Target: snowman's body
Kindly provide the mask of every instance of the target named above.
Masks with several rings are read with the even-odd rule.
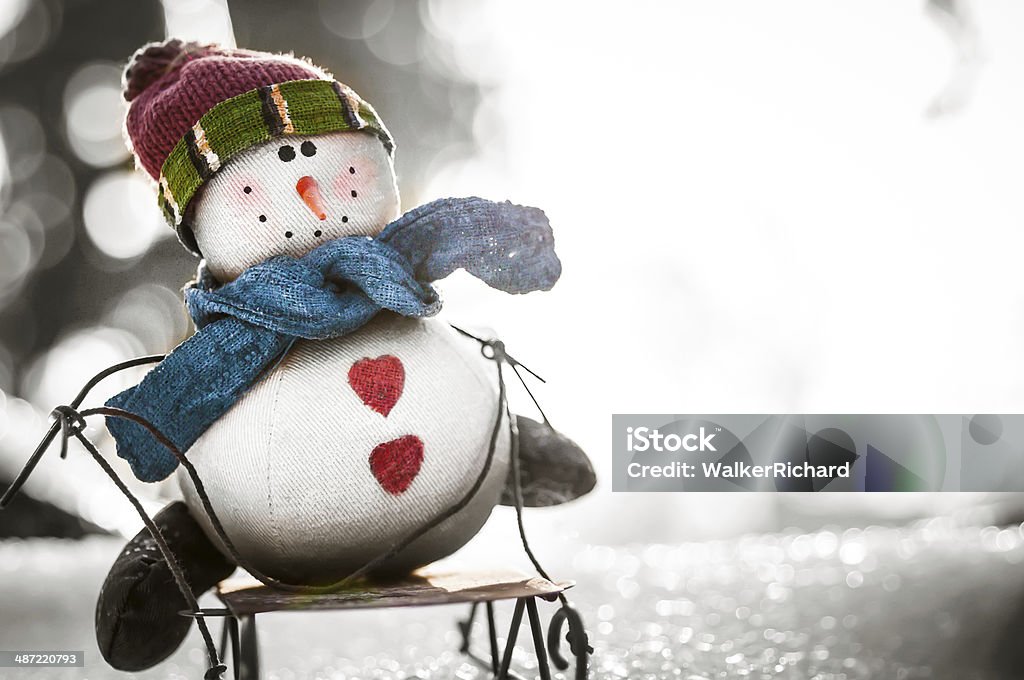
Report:
[[[495,364],[481,356],[479,343],[463,338],[441,321],[408,319],[384,313],[355,333],[332,341],[298,341],[286,358],[195,443],[189,454],[228,533],[239,552],[261,571],[280,578],[307,583],[332,582],[355,570],[465,497],[485,465],[499,408]],[[507,475],[509,444],[508,420],[503,415],[491,466],[484,483],[468,506],[404,550],[384,568],[402,572],[453,553],[477,533],[498,501]],[[187,477],[182,474],[181,485],[188,504],[215,543],[219,543]]]
[[[358,331],[333,340],[297,341],[283,360],[204,433],[188,451],[227,534],[243,557],[262,572],[296,583],[323,583],[338,580],[386,551],[462,499],[475,484],[487,460],[499,406],[496,364],[481,354],[479,342],[463,337],[442,321],[404,318],[384,311]],[[331,239],[358,235],[373,236],[398,214],[398,196],[391,158],[373,134],[344,132],[313,137],[296,136],[242,151],[208,181],[196,200],[192,227],[211,273],[225,283],[245,269],[276,255],[300,256]],[[433,561],[456,551],[480,529],[499,499],[507,475],[510,438],[507,417],[503,415],[487,478],[468,506],[381,566],[383,570],[404,571]],[[221,545],[188,479],[180,478],[187,504],[215,543]]]
[[[435,200],[401,216],[392,140],[373,107],[327,72],[299,58],[170,39],[140,48],[124,72],[125,128],[136,161],[157,184],[160,208],[188,250],[204,258],[199,281],[186,288],[186,302],[200,329],[138,385],[111,398],[108,423],[118,451],[141,481],[156,481],[183,462],[178,479],[185,499],[165,506],[120,552],[104,581],[96,606],[96,649],[114,668],[130,672],[145,670],[169,657],[187,636],[192,620],[180,614],[241,566],[266,582],[265,575],[300,587],[333,583],[358,574],[397,576],[455,552],[478,532],[507,490],[513,431],[500,383],[502,363],[512,362],[496,344],[488,348],[429,315],[441,307],[429,285],[461,267],[496,290],[515,294],[551,288],[561,272],[548,222],[539,209],[472,198]],[[519,417],[514,495],[517,507],[559,504],[593,488],[593,470],[580,449],[545,423]],[[220,677],[225,667],[211,643],[206,677]],[[571,639],[586,636],[567,603]],[[208,644],[211,638],[201,615],[196,620]]]

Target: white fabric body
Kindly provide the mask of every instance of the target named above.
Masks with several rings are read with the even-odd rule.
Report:
[[[226,532],[244,558],[269,575],[299,583],[323,583],[338,580],[375,557],[460,500],[474,484],[485,462],[499,405],[495,364],[481,355],[478,342],[462,337],[441,321],[408,319],[384,312],[356,333],[332,341],[298,341],[283,361],[205,432],[187,454],[195,465]],[[350,235],[375,235],[400,212],[393,163],[377,138],[364,132],[343,132],[311,137],[284,136],[240,153],[212,176],[196,199],[192,228],[211,273],[225,283],[247,268],[278,254],[300,256],[326,241]],[[405,571],[449,555],[476,534],[498,501],[507,476],[510,440],[507,417],[503,418],[492,467],[486,481],[469,506],[403,551],[385,568]],[[352,363],[389,355],[399,358],[405,373],[402,393],[387,416],[365,403],[348,381]],[[410,435],[418,437],[423,446],[422,466],[407,488],[398,494],[386,490],[372,472],[370,457],[377,445]],[[187,504],[211,538],[220,544],[187,476],[178,475]],[[296,186],[303,177],[315,180],[320,200],[311,205]]]
[[[229,536],[241,554],[263,572],[299,583],[331,583],[356,569],[458,501],[472,487],[484,465],[499,404],[495,362],[481,356],[479,343],[463,338],[441,321],[408,319],[384,312],[356,333],[337,340],[298,342],[283,363],[251,390],[198,440],[188,453]],[[453,553],[477,533],[498,501],[507,476],[510,444],[507,417],[503,417],[493,463],[485,483],[469,506],[409,547],[386,566],[391,570],[408,570]],[[346,378],[354,361],[385,355],[398,356],[405,370],[404,390],[387,417],[364,404]],[[370,470],[369,457],[377,445],[412,433],[423,442],[423,465],[405,492],[395,495],[385,491]],[[185,473],[178,476],[187,504],[215,543],[219,543]]]
[[[399,215],[399,198],[392,162],[381,143],[374,135],[364,132],[340,132],[319,136],[284,136],[241,152],[211,177],[197,195],[192,225],[196,240],[211,272],[221,283],[233,280],[244,270],[275,255],[300,256],[327,241],[350,235],[374,235]],[[311,177],[317,184],[325,219],[321,220],[303,199],[296,187],[302,177]],[[290,147],[290,160],[281,160],[282,147]],[[312,156],[303,155],[304,144],[307,151],[316,149]]]

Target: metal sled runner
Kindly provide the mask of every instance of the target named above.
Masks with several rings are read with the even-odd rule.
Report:
[[[563,593],[572,583],[555,583],[539,563],[527,540],[522,514],[526,502],[521,461],[519,418],[510,413],[502,367],[508,364],[533,398],[518,368],[530,371],[508,354],[500,340],[483,340],[457,328],[459,332],[480,342],[482,354],[496,363],[499,402],[486,460],[472,487],[452,506],[336,583],[323,586],[290,584],[261,573],[240,554],[224,531],[194,466],[184,453],[147,419],[120,408],[105,406],[79,410],[90,391],[105,378],[125,369],[160,362],[161,356],[142,357],[112,366],[95,375],[70,403],[53,410],[54,420],[24,467],[0,499],[0,510],[14,497],[52,443],[59,437],[61,458],[67,457],[69,440],[76,438],[133,506],[153,540],[176,588],[189,608],[180,614],[196,618],[210,664],[204,679],[217,680],[229,669],[220,661],[230,642],[236,678],[258,679],[259,667],[255,614],[286,610],[370,608],[465,603],[473,605],[468,620],[459,625],[464,638],[461,650],[500,678],[515,677],[509,667],[524,612],[528,613],[541,679],[550,679],[549,661],[562,672],[571,665],[559,652],[563,626],[575,664],[575,680],[585,680],[590,647],[582,619]],[[176,459],[187,473],[206,514],[235,564],[247,570],[260,583],[221,583],[217,593],[227,608],[201,609],[184,572],[155,521],[85,433],[86,418],[93,416],[124,419],[143,428]],[[539,575],[536,579],[517,572],[447,573],[426,568],[405,579],[386,583],[361,580],[405,547],[462,510],[471,501],[488,475],[503,421],[508,423],[511,442],[508,499],[501,502],[514,506],[522,548]],[[553,429],[534,398],[544,423],[523,418],[524,430],[542,469],[553,456],[573,460],[571,479],[554,479],[555,483],[537,483],[529,495],[530,506],[552,505],[586,494],[596,482],[588,459],[576,445]],[[486,604],[491,657],[489,664],[469,651],[469,634],[480,603]],[[493,602],[516,599],[507,646],[499,665]],[[561,606],[552,617],[547,634],[547,654],[535,598],[560,601]],[[212,617],[226,617],[219,651],[205,620]]]
[[[228,648],[236,680],[257,680],[260,676],[256,615],[282,611],[315,611],[403,607],[454,604],[471,604],[468,619],[457,623],[462,636],[461,652],[499,679],[522,679],[509,666],[525,612],[529,621],[540,679],[551,680],[550,661],[563,670],[570,666],[558,650],[562,624],[567,617],[578,616],[571,608],[561,608],[554,615],[546,646],[536,598],[553,602],[574,583],[566,581],[556,583],[540,577],[531,577],[515,570],[498,570],[471,572],[447,570],[441,565],[432,565],[400,580],[362,583],[332,593],[309,595],[274,590],[251,579],[229,579],[220,584],[217,593],[226,608],[201,610],[201,617],[225,617],[220,644],[221,658],[227,658]],[[585,639],[573,639],[578,627],[569,620],[568,638],[575,662],[574,678],[586,678],[589,649]],[[490,654],[483,656],[471,650],[470,637],[481,603],[484,607]],[[495,618],[495,602],[515,600],[504,650],[500,653]]]

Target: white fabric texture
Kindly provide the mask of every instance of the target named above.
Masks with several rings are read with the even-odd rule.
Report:
[[[460,500],[475,482],[485,462],[499,405],[495,363],[482,357],[479,346],[437,320],[414,320],[383,312],[360,330],[335,341],[298,341],[284,360],[209,429],[188,451],[227,534],[243,556],[264,573],[296,583],[324,584],[345,577]],[[214,277],[226,283],[247,268],[281,253],[299,257],[326,241],[348,235],[375,235],[400,213],[393,163],[378,139],[367,133],[342,132],[312,137],[286,136],[244,151],[215,173],[197,197],[192,220],[196,240]],[[451,554],[477,533],[498,501],[507,475],[510,443],[507,418],[503,418],[492,469],[470,505],[406,549],[383,568],[402,572]],[[356,361],[396,356],[404,369],[404,388],[391,410],[366,404],[350,383],[349,372]],[[410,435],[420,438],[423,453],[422,466],[404,491],[389,490],[374,476],[369,457],[377,446]],[[188,506],[216,545],[221,545],[186,475],[178,476]]]
[[[241,152],[209,179],[195,199],[192,227],[198,245],[213,275],[223,283],[234,279],[244,270],[277,254],[299,256],[328,241],[348,235],[375,235],[399,215],[399,200],[392,160],[377,137],[365,132],[339,132],[315,136],[284,136]],[[320,219],[297,189],[300,178],[313,178],[324,218]]]
[[[216,512],[239,551],[262,572],[298,583],[326,583],[344,577],[458,501],[472,486],[484,464],[492,428],[499,409],[495,363],[481,356],[479,344],[463,337],[439,320],[415,320],[384,312],[356,333],[333,341],[300,342],[271,374],[256,385],[199,439],[188,454],[204,482]],[[408,570],[453,553],[477,533],[498,501],[507,475],[510,443],[507,418],[503,418],[493,466],[482,489],[467,508],[412,545],[386,567],[392,570]],[[347,379],[354,362],[389,355],[399,358],[405,371],[404,389],[387,416],[366,405]],[[376,445],[412,434],[423,442],[423,465],[406,490],[398,495],[386,491],[371,472],[369,458]],[[179,474],[186,501],[213,541],[218,541],[186,476]]]

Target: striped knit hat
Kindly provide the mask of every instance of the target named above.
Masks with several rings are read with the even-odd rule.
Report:
[[[348,87],[334,80],[326,71],[294,56],[235,49],[172,39],[144,46],[135,53],[123,75],[123,97],[130,103],[124,126],[138,164],[159,184],[158,199],[162,212],[177,231],[183,244],[195,253],[199,252],[187,220],[189,202],[206,180],[236,153],[281,135],[314,135],[347,130],[364,130],[375,134],[391,154],[395,145],[373,108]]]

